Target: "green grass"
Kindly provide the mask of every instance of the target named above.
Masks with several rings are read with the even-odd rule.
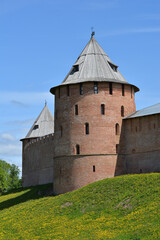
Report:
[[[160,177],[159,173],[151,174],[129,175],[104,180],[93,183],[76,191],[57,196],[47,196],[51,185],[46,185],[34,187],[26,189],[21,189],[16,192],[11,193],[0,196],[0,239],[47,239],[64,239],[68,240],[73,239],[93,239],[132,240],[140,240],[145,239],[149,240],[160,239]]]

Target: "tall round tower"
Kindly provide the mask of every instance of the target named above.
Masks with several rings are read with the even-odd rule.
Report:
[[[137,87],[127,82],[118,70],[118,66],[113,63],[97,42],[92,34],[91,38],[64,80],[61,85],[51,88],[51,93],[55,95],[55,119],[54,152],[54,190],[55,194],[63,193],[77,189],[89,183],[102,179],[114,176],[117,162],[117,153],[121,130],[122,118],[127,115],[135,111],[135,92],[140,91]]]

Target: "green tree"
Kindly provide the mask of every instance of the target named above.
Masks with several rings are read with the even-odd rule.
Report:
[[[0,160],[0,194],[9,190],[14,189],[20,187],[21,187],[21,180],[19,178],[19,172],[20,172],[18,167],[14,164],[10,165],[10,164],[2,160]]]
[[[11,189],[20,187],[20,183],[19,174],[20,172],[18,167],[14,164],[12,164],[10,168],[10,175],[9,173],[10,179],[10,187]]]
[[[0,166],[0,194],[5,191],[6,188],[7,190],[7,183],[5,170]]]

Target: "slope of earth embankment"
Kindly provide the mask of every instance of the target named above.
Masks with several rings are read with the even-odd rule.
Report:
[[[0,196],[0,239],[5,239],[9,240],[14,239],[48,239],[64,240],[77,239],[100,239],[104,240],[108,239],[117,240],[141,240],[145,239],[149,240],[160,239],[160,173],[154,173],[152,174],[128,175],[107,179],[90,184],[76,191],[57,196],[50,195],[51,185],[45,185],[23,189]]]

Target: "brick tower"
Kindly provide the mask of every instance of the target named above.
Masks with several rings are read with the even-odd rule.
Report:
[[[114,176],[117,162],[117,153],[121,130],[122,118],[135,111],[135,92],[140,91],[137,87],[127,82],[118,70],[118,66],[113,63],[94,38],[93,32],[90,40],[80,55],[61,85],[51,88],[50,92],[55,95],[55,113],[54,158],[54,190],[55,194],[63,193],[77,189],[89,183],[102,179]]]
[[[25,187],[43,184],[52,183],[53,181],[53,163],[54,151],[53,147],[54,141],[54,119],[51,113],[48,108],[46,102],[45,105],[41,112],[33,124],[31,128],[25,138],[21,139],[22,143],[22,183],[23,187]]]

